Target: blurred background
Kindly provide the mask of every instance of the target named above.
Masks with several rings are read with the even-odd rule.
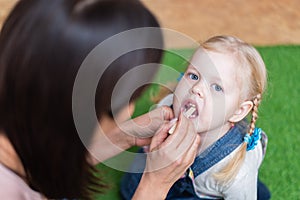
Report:
[[[194,40],[200,42],[214,35],[234,35],[255,46],[261,54],[266,64],[268,71],[268,88],[259,112],[258,126],[262,128],[268,134],[269,140],[267,154],[260,170],[260,178],[271,189],[272,199],[290,199],[295,200],[300,198],[300,144],[299,102],[300,92],[299,78],[300,72],[300,0],[255,0],[249,1],[241,0],[143,0],[141,1],[155,14],[163,27],[172,29],[185,34]],[[97,197],[97,199],[119,199],[118,190],[120,178],[123,173],[99,164],[110,188],[107,194]],[[188,45],[173,38],[166,38],[166,47],[190,54],[194,51]],[[174,57],[170,54],[165,54],[163,63],[174,68],[179,71],[184,71],[186,66],[181,59]],[[0,27],[14,4],[17,0],[0,0]],[[135,116],[148,111],[151,105],[149,94],[145,93],[138,103]],[[162,72],[157,77],[166,77],[167,75]]]
[[[299,13],[300,4],[300,0],[252,0],[250,1],[242,0],[156,0],[141,0],[157,17],[163,27],[173,29],[189,36],[198,41],[202,41],[213,35],[222,34],[234,35],[250,43],[257,45],[297,44],[300,44],[300,11]],[[8,13],[17,0],[0,0],[0,27]],[[186,44],[177,44],[176,41],[166,43],[167,47],[184,47]]]

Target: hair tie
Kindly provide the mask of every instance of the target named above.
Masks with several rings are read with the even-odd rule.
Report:
[[[247,144],[247,151],[253,150],[258,143],[258,140],[262,139],[261,138],[261,128],[255,128],[251,136],[247,133],[244,137],[244,142],[248,143]]]
[[[178,82],[181,80],[184,74],[182,71],[177,79]]]

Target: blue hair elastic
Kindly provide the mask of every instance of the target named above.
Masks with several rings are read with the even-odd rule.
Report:
[[[178,82],[181,80],[184,74],[182,71],[177,79]]]
[[[247,133],[244,137],[244,142],[248,143],[247,144],[247,151],[253,150],[258,143],[258,142],[261,138],[261,128],[255,128],[251,136]]]

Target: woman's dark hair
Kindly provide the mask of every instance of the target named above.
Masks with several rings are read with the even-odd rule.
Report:
[[[72,92],[75,78],[81,64],[90,51],[101,42],[117,33],[127,30],[140,27],[160,27],[153,15],[138,0],[107,0],[91,1],[69,0],[28,0],[19,1],[8,17],[2,29],[0,37],[0,128],[6,135],[12,144],[21,160],[26,173],[26,179],[32,188],[50,198],[77,198],[90,199],[95,192],[102,192],[105,185],[95,174],[95,168],[88,163],[86,158],[88,153],[77,133],[72,116]],[[135,66],[147,63],[159,63],[161,58],[161,51],[153,49],[141,49],[121,56],[111,64],[102,77],[96,93],[96,109],[99,119],[102,114],[110,111],[110,99],[114,85],[122,75]],[[141,89],[131,98],[134,99],[140,95]],[[157,39],[162,41],[161,34]]]

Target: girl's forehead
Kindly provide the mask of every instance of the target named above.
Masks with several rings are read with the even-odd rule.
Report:
[[[193,56],[190,62],[189,68],[193,68],[203,75],[212,76],[220,76],[228,74],[228,73],[235,74],[237,71],[235,59],[233,55],[228,53],[223,53],[198,49]]]

